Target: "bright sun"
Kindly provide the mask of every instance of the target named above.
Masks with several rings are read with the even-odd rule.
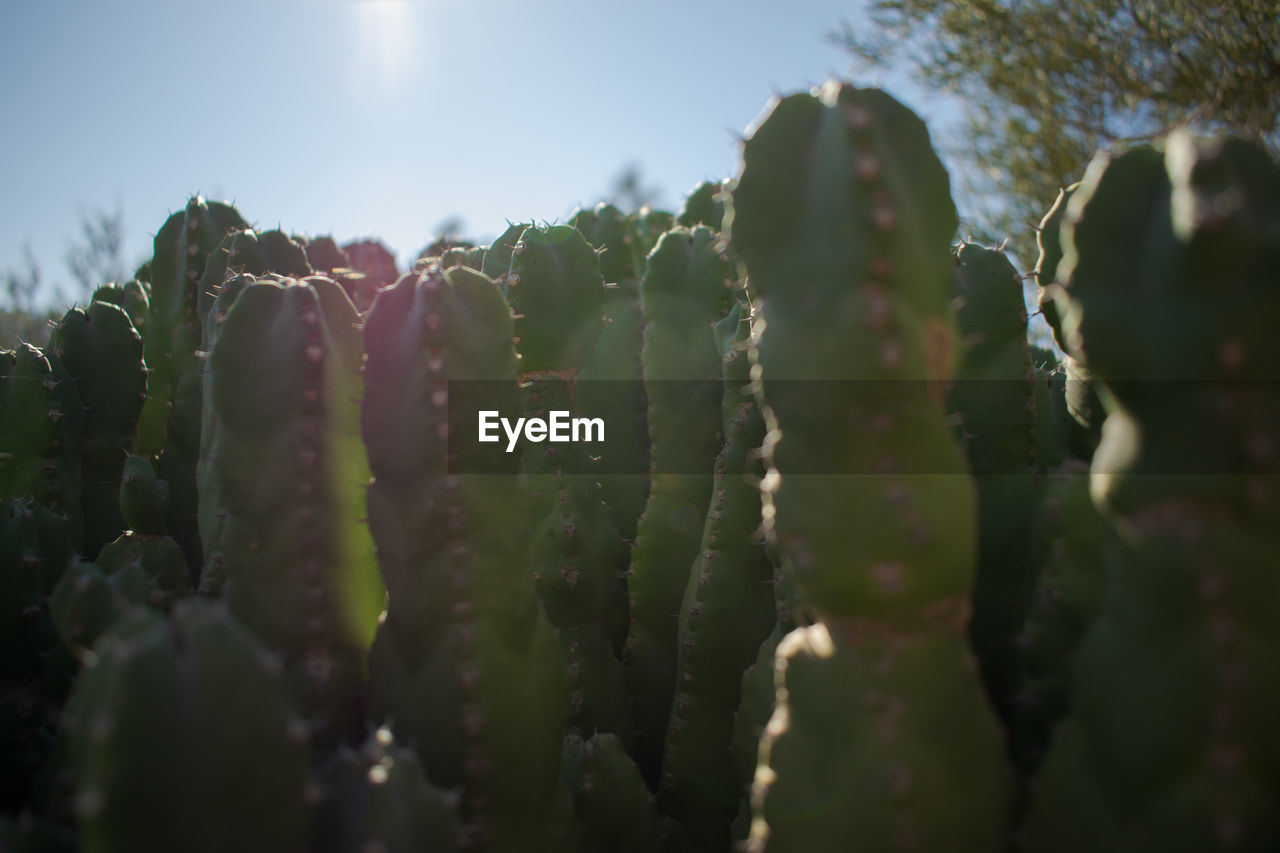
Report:
[[[382,88],[394,86],[403,76],[411,61],[413,4],[412,0],[359,0],[355,5],[357,21],[357,67],[361,74],[371,74]]]

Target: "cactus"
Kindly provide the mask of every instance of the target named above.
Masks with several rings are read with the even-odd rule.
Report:
[[[323,795],[316,809],[314,850],[318,853],[364,853],[373,849],[387,853],[416,853],[420,851],[456,852],[459,830],[454,799],[431,784],[415,752],[396,744],[389,728],[379,728],[358,751],[344,747],[322,770],[319,777]]]
[[[57,643],[47,601],[75,556],[71,548],[67,520],[32,500],[0,500],[0,581],[3,585],[0,596],[0,672],[6,676],[33,675],[40,672],[42,660]]]
[[[356,269],[346,252],[329,236],[322,236],[306,240],[295,237],[295,241],[303,245],[308,262],[316,272],[332,278],[342,286],[363,317],[366,313],[376,295],[377,284],[366,274]]]
[[[308,851],[306,789],[308,768],[305,727],[295,716],[279,661],[219,605],[196,600],[180,603],[170,619],[144,610],[119,625],[98,643],[69,703],[72,766],[82,849],[87,853],[114,851],[273,851]]]
[[[957,337],[950,309],[948,243],[957,223],[947,176],[918,117],[880,90],[861,90],[832,82],[813,93],[778,100],[743,148],[743,169],[732,192],[731,241],[759,295],[753,333],[766,416],[769,470],[761,484],[765,531],[777,541],[806,602],[823,621],[784,637],[777,650],[777,706],[761,740],[749,850],[844,850],[852,837],[873,849],[996,849],[1002,840],[1013,793],[1001,733],[977,681],[964,635],[974,571],[976,517],[974,488],[962,456],[946,427],[939,385],[954,372]]]
[[[100,287],[92,294],[91,303],[98,301],[107,302],[118,306],[127,314],[139,336],[145,338],[149,311],[149,292],[147,286],[136,278],[123,283],[110,283]]]
[[[1280,303],[1275,261],[1280,258],[1280,167],[1262,149],[1238,139],[1204,143],[1178,131],[1160,149],[1145,147],[1096,158],[1067,208],[1060,275],[1065,341],[1101,389],[1107,416],[1092,464],[1091,497],[1118,534],[1103,545],[1103,610],[1081,643],[1075,662],[1070,714],[1056,731],[1035,786],[1025,834],[1025,850],[1273,849],[1280,841],[1280,821],[1273,806],[1280,791],[1280,750],[1272,731],[1280,678],[1274,665],[1280,640],[1268,603],[1280,594],[1280,544],[1275,535],[1277,458],[1272,440],[1280,420],[1275,364],[1263,355]]]
[[[74,663],[59,643],[47,600],[73,561],[66,520],[42,505],[26,500],[0,500],[0,703],[0,813],[16,813],[25,806],[38,788],[38,775],[51,754],[61,703],[67,693]]]
[[[340,248],[331,236],[326,235],[302,240],[294,239],[303,246],[307,261],[311,268],[319,273],[336,278],[335,273],[352,269],[351,262],[345,251]]]
[[[465,838],[494,850],[559,850],[573,847],[570,796],[559,781],[560,747],[568,706],[567,678],[559,642],[538,604],[528,572],[530,513],[527,494],[518,480],[520,453],[485,453],[489,446],[470,441],[478,408],[495,408],[514,417],[521,409],[509,309],[491,279],[465,267],[408,274],[379,294],[367,320],[363,433],[375,479],[368,491],[368,514],[388,595],[388,611],[370,653],[369,709],[374,721],[390,721],[399,739],[417,751],[430,778],[439,786],[464,788],[461,809]]]
[[[515,248],[522,234],[532,223],[513,223],[485,250],[480,270],[496,282],[505,295],[509,289],[508,279]]]
[[[157,587],[154,580],[140,564],[121,563],[116,565],[114,573],[108,574],[97,564],[78,562],[68,568],[50,597],[52,617],[63,646],[75,657],[84,658],[98,640],[137,609],[154,603],[159,607],[169,600]]]
[[[361,293],[371,301],[378,290],[395,282],[399,274],[394,256],[386,247],[376,240],[368,239],[348,242],[341,247],[349,259],[351,268],[365,276],[360,286]]]
[[[642,305],[646,322],[643,353],[649,412],[652,475],[649,499],[638,525],[629,578],[631,625],[624,656],[628,685],[633,695],[637,737],[635,756],[648,784],[657,789],[663,748],[675,692],[681,606],[699,548],[712,491],[714,462],[721,449],[722,360],[712,326],[728,314],[733,298],[734,271],[719,249],[717,234],[702,226],[692,229],[674,229],[663,236],[649,257],[642,289]]]
[[[196,372],[200,333],[197,312],[200,279],[209,255],[226,233],[249,227],[234,207],[195,196],[189,201],[184,210],[170,216],[155,237],[153,258],[148,269],[138,271],[151,287],[144,352],[148,373],[148,396],[138,426],[138,445],[141,452],[150,455],[158,454],[165,446],[171,407],[178,387],[184,377]]]
[[[676,219],[676,224],[690,229],[698,225],[704,225],[715,231],[721,230],[724,217],[723,184],[715,181],[705,181],[694,188],[685,199],[684,207]]]
[[[159,475],[171,484],[169,530],[181,545],[189,564],[197,569],[203,560],[197,535],[195,471],[198,456],[201,407],[199,378],[202,329],[199,314],[200,281],[211,253],[227,233],[248,227],[233,206],[204,200],[198,196],[191,199],[183,212],[173,214],[155,236],[153,260],[147,274],[150,287],[149,313],[143,354],[147,369],[147,397],[138,420],[137,452],[156,458]]]
[[[84,418],[82,404],[74,381],[56,356],[50,357],[31,344],[22,344],[17,350],[0,352],[0,497],[15,498],[31,497],[67,518],[70,541],[78,553],[83,542],[81,446]]]
[[[1071,665],[1081,639],[1100,611],[1102,599],[1101,557],[1107,527],[1089,498],[1088,466],[1078,460],[1070,460],[1051,475],[1035,521],[1034,551],[1040,558],[1034,593],[1019,638],[1017,709],[1010,727],[1011,751],[1021,776],[1030,777],[1039,766],[1052,731],[1068,710],[1071,685]]]
[[[756,484],[764,473],[758,455],[764,434],[763,422],[748,384],[749,322],[739,303],[717,327],[717,342],[724,361],[723,435],[724,446],[716,460],[713,485],[698,552],[689,577],[680,611],[678,661],[674,701],[666,737],[659,801],[671,824],[666,850],[728,850],[732,823],[742,794],[731,753],[744,671],[754,663],[759,647],[776,621],[773,587],[774,569],[760,537],[761,501]]]
[[[677,224],[674,215],[664,210],[650,208],[646,206],[628,216],[628,221],[631,226],[636,242],[635,247],[637,258],[641,260],[647,257],[662,236]]]
[[[1074,455],[1086,461],[1090,459],[1100,437],[1100,430],[1105,414],[1088,372],[1077,359],[1062,327],[1062,316],[1067,309],[1065,297],[1058,276],[1063,250],[1061,229],[1065,218],[1069,201],[1081,184],[1075,183],[1063,189],[1037,228],[1036,237],[1040,253],[1034,273],[1040,307],[1057,343],[1066,354],[1062,362],[1062,371],[1065,377],[1064,389],[1067,412],[1070,417],[1067,431],[1068,445]]]
[[[575,808],[582,826],[585,850],[617,853],[657,853],[660,845],[660,824],[653,798],[621,741],[614,733],[600,733],[586,740],[574,734],[564,740],[563,773],[574,798]]]
[[[197,311],[202,330],[206,324],[208,314],[227,280],[238,274],[245,273],[261,276],[269,273],[292,278],[303,278],[315,272],[303,247],[279,230],[258,232],[250,229],[229,232],[217,245],[210,254],[200,278]]]
[[[120,509],[129,529],[116,540],[103,547],[96,562],[108,575],[127,565],[139,565],[153,579],[162,598],[190,594],[194,581],[182,551],[175,540],[166,534],[168,483],[157,478],[149,460],[139,456],[129,456],[124,467],[118,500]]]
[[[215,549],[224,561],[224,595],[232,612],[282,657],[302,709],[321,744],[343,735],[356,721],[355,699],[365,676],[365,660],[385,599],[368,528],[362,521],[369,469],[359,435],[362,347],[358,314],[343,290],[328,278],[314,277],[280,282],[264,279],[243,287],[219,327],[208,365],[212,408],[217,420],[216,446],[211,452],[217,472],[219,521]]]
[[[123,308],[104,302],[92,302],[87,310],[72,308],[52,331],[49,346],[75,382],[84,412],[83,435],[81,442],[82,492],[81,503],[85,525],[82,553],[94,560],[103,546],[121,534],[126,526],[119,507],[120,485],[126,454],[133,444],[136,425],[146,395],[147,381],[142,341]]]
[[[620,648],[627,631],[626,597],[621,579],[629,555],[602,502],[601,489],[587,460],[588,447],[582,444],[548,445],[526,449],[523,457],[532,496],[533,530],[531,565],[539,598],[565,649],[570,679],[569,733],[589,737],[598,731],[617,733],[628,746],[633,736],[629,699],[616,649]],[[580,232],[569,226],[530,227],[523,232],[515,248],[508,278],[526,414],[533,418],[557,410],[579,412],[578,378],[596,355],[606,326],[607,292],[596,253]]]
[[[192,593],[193,583],[183,553],[175,541],[166,535],[168,484],[156,477],[150,461],[144,457],[129,455],[123,470],[119,492],[119,508],[129,530],[102,548],[97,562],[72,564],[52,593],[50,604],[55,625],[66,649],[79,656],[93,646],[99,638],[140,604],[167,611],[177,598]]]
[[[571,221],[601,255],[601,272],[607,285],[603,327],[593,353],[582,367],[577,386],[577,411],[588,417],[601,417],[608,426],[605,444],[593,453],[600,458],[600,490],[614,526],[626,541],[635,540],[637,522],[644,508],[649,489],[648,464],[647,399],[644,392],[641,353],[644,323],[640,302],[640,278],[644,264],[633,222],[611,205],[602,204],[591,210],[580,210]]]
[[[969,635],[980,662],[986,687],[997,711],[1005,721],[1013,719],[1017,676],[1017,639],[1032,595],[1035,567],[1031,551],[1031,525],[1046,468],[1059,464],[1060,458],[1041,459],[1042,443],[1037,435],[1042,423],[1053,424],[1040,410],[1052,405],[1045,388],[1038,382],[1027,337],[1027,319],[1019,275],[1002,251],[966,242],[956,247],[952,291],[964,350],[948,400],[977,484],[979,535],[978,562]]]
[[[218,414],[213,405],[212,377],[207,356],[201,376],[201,396],[202,410],[199,459],[196,471],[198,497],[197,510],[197,523],[202,545],[203,564],[197,573],[192,565],[201,594],[220,597],[225,579],[225,556],[220,549],[221,529],[227,519],[221,503],[217,460],[220,429]],[[258,277],[247,273],[229,277],[222,283],[218,295],[206,316],[203,333],[203,352],[211,354],[228,312],[241,292],[258,281]],[[284,278],[266,276],[282,283]]]

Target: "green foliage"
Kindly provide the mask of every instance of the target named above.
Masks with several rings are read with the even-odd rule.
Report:
[[[963,138],[954,142],[954,154],[967,168],[971,189],[986,203],[974,212],[996,239],[1011,237],[1020,258],[1033,257],[1025,226],[1038,220],[1045,200],[1079,177],[1095,151],[1120,141],[1154,137],[1183,122],[1217,130],[1226,127],[1280,151],[1280,90],[1273,81],[1280,75],[1280,18],[1271,0],[1228,0],[1207,5],[1193,0],[1091,0],[1084,2],[985,0],[874,0],[869,6],[870,24],[848,22],[836,39],[858,57],[871,63],[907,67],[928,86],[961,96],[968,114]]]

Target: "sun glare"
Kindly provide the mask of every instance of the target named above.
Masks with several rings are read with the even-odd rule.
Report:
[[[355,3],[357,42],[357,68],[361,76],[371,76],[381,87],[392,87],[402,79],[409,67],[412,57],[413,1],[409,0],[359,0]]]

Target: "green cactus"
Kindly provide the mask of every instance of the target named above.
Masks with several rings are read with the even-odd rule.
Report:
[[[192,593],[193,585],[182,550],[166,532],[168,484],[156,477],[150,461],[144,457],[130,455],[124,467],[119,494],[119,508],[130,529],[102,548],[96,563],[77,563],[69,567],[51,595],[50,605],[54,622],[65,648],[78,657],[93,646],[99,637],[132,612],[136,605],[168,610],[177,599]]]
[[[48,599],[74,559],[66,520],[42,505],[26,499],[0,499],[0,650],[0,673],[6,676],[33,675],[40,672],[42,659],[58,642],[49,614]]]
[[[107,302],[118,306],[127,314],[139,336],[145,338],[149,311],[149,292],[146,284],[135,278],[123,283],[110,283],[95,290],[90,303],[97,301]]]
[[[200,335],[197,311],[199,284],[208,256],[228,232],[249,227],[233,206],[196,197],[189,201],[184,210],[170,216],[155,237],[153,257],[146,271],[140,270],[138,278],[146,280],[151,288],[144,355],[148,370],[148,397],[139,422],[138,446],[143,453],[154,456],[164,449],[174,394],[183,377],[196,372]]]
[[[564,740],[563,773],[574,799],[575,809],[583,828],[584,849],[592,851],[609,851],[613,853],[657,853],[660,847],[660,821],[654,800],[622,742],[614,733],[600,733],[586,740],[574,734]]]
[[[496,851],[573,849],[570,795],[559,781],[560,749],[568,706],[568,683],[560,644],[537,601],[529,573],[531,515],[527,493],[518,479],[521,455],[472,441],[478,408],[494,408],[513,418],[522,410],[509,309],[491,279],[469,268],[408,274],[379,294],[365,325],[366,365],[362,429],[375,479],[368,491],[368,514],[388,595],[388,611],[370,653],[369,709],[374,721],[390,721],[399,739],[417,751],[431,780],[445,788],[464,787],[461,809],[466,838]]]
[[[103,546],[122,534],[126,526],[119,507],[120,483],[126,455],[134,442],[136,425],[147,393],[147,374],[143,362],[143,343],[123,308],[106,302],[92,302],[87,310],[72,308],[52,331],[49,346],[74,380],[85,413],[81,443],[82,489],[81,503],[85,525],[82,554],[94,560]]]
[[[84,413],[76,383],[58,359],[29,344],[23,344],[15,351],[0,351],[0,498],[32,498],[67,518],[70,541],[78,553],[83,543],[81,441],[84,431]]]
[[[638,209],[627,217],[636,241],[635,248],[637,258],[643,261],[653,249],[662,235],[676,226],[675,216],[668,211],[646,207]]]
[[[59,642],[50,610],[49,597],[74,560],[65,519],[38,503],[22,500],[0,500],[0,813],[17,813],[27,807],[39,787],[38,776],[49,761],[64,699],[76,664]]]
[[[758,650],[777,619],[772,584],[775,569],[760,537],[761,501],[756,484],[764,473],[758,454],[765,428],[748,383],[749,318],[738,303],[717,328],[717,342],[724,361],[723,447],[715,463],[714,480],[699,547],[680,608],[678,662],[673,708],[666,736],[659,801],[671,824],[665,850],[728,850],[731,825],[739,808],[742,791],[733,761],[732,747],[744,673],[756,660]]]
[[[308,834],[306,725],[294,713],[280,662],[218,604],[195,600],[179,604],[170,618],[142,610],[102,637],[69,702],[71,753],[81,848],[88,853],[115,851],[271,851],[277,853],[309,850]]]
[[[109,575],[126,566],[138,565],[153,579],[162,605],[166,605],[173,597],[192,593],[194,580],[180,546],[167,532],[168,483],[157,478],[149,460],[139,456],[129,456],[124,467],[118,500],[121,512],[129,529],[113,542],[103,547],[96,562]]]
[[[551,445],[525,449],[524,457],[533,509],[531,566],[538,597],[564,648],[570,679],[568,732],[588,737],[597,732],[613,732],[629,745],[633,736],[630,702],[617,652],[626,630],[626,599],[620,577],[628,552],[608,516],[595,478],[578,472],[588,469],[585,444]],[[556,377],[534,375],[523,379],[526,416],[545,417],[553,410],[572,411],[573,403],[569,385]]]
[[[984,682],[997,711],[1006,722],[1013,718],[1018,666],[1017,639],[1028,608],[1034,582],[1035,566],[1031,551],[1031,527],[1046,468],[1058,465],[1060,458],[1041,459],[1040,425],[1047,420],[1039,411],[1051,403],[1036,374],[1027,337],[1027,319],[1020,276],[1002,251],[966,242],[956,247],[952,291],[964,351],[948,398],[978,489],[979,552],[969,636],[982,668]]]
[[[191,199],[183,211],[172,215],[156,235],[149,276],[150,302],[143,356],[148,370],[147,397],[138,421],[137,452],[156,458],[159,475],[171,484],[169,531],[181,545],[189,564],[197,570],[202,562],[196,517],[195,470],[199,454],[202,405],[199,375],[202,359],[208,355],[201,348],[202,327],[199,312],[201,279],[211,253],[228,233],[249,227],[232,206],[216,202],[206,202],[198,196]]]
[[[258,232],[250,229],[229,232],[210,253],[200,278],[197,312],[202,329],[206,323],[207,316],[227,280],[242,272],[260,276],[270,273],[291,278],[301,278],[315,273],[305,249],[280,230]]]
[[[394,256],[382,243],[375,239],[365,239],[348,242],[341,247],[350,260],[352,269],[364,275],[362,288],[370,300],[382,288],[388,286],[397,280],[399,273]]]
[[[759,296],[752,330],[766,421],[769,470],[761,484],[764,527],[790,564],[802,597],[823,621],[788,635],[777,648],[777,705],[764,733],[752,795],[751,850],[844,850],[853,838],[872,849],[995,849],[1001,844],[1012,803],[1012,786],[1001,733],[976,677],[965,634],[976,552],[976,498],[963,456],[947,428],[940,385],[954,373],[958,338],[950,308],[948,244],[957,224],[947,176],[918,117],[880,90],[862,90],[832,82],[815,92],[778,100],[744,146],[742,172],[732,192],[731,242]]]
[[[209,360],[209,387],[217,423],[216,446],[211,452],[217,472],[219,522],[215,550],[223,559],[224,596],[232,612],[282,657],[302,710],[313,727],[319,744],[341,736],[356,722],[354,702],[364,678],[365,660],[385,598],[364,513],[364,492],[370,474],[359,432],[363,348],[357,312],[340,286],[325,277],[279,281],[264,279],[243,287],[219,327]]]
[[[722,447],[722,362],[713,327],[729,312],[733,299],[734,270],[718,247],[718,235],[701,225],[691,230],[677,227],[663,236],[649,257],[641,292],[645,323],[643,356],[649,411],[651,490],[639,524],[629,572],[631,627],[624,656],[628,685],[633,695],[637,737],[635,756],[646,781],[657,790],[663,749],[676,688],[679,623],[682,603],[700,547],[705,518],[712,491],[715,460]]]
[[[1041,763],[1051,732],[1068,710],[1071,685],[1071,665],[1083,634],[1099,614],[1102,601],[1101,558],[1107,527],[1089,498],[1088,466],[1078,460],[1071,460],[1052,473],[1038,511],[1034,533],[1034,552],[1040,558],[1034,594],[1019,638],[1017,710],[1010,728],[1011,751],[1020,774],[1029,778]]]
[[[687,196],[682,210],[676,218],[676,224],[688,228],[692,228],[698,225],[704,225],[714,231],[721,230],[724,217],[723,193],[725,188],[720,181],[705,181],[696,186]]]
[[[569,733],[589,737],[597,731],[617,733],[627,746],[633,741],[630,705],[618,654],[627,630],[626,597],[621,579],[629,554],[609,517],[596,476],[590,473],[587,444],[546,445],[525,449],[523,459],[532,496],[533,528],[531,565],[538,596],[565,649],[570,679]],[[596,253],[581,233],[571,226],[529,227],[522,234],[513,253],[508,298],[512,306],[525,414],[541,418],[556,410],[579,412],[578,379],[596,354],[606,326],[607,291]],[[563,317],[565,328],[555,322]]]
[[[197,505],[197,523],[202,545],[202,564],[198,571],[192,566],[201,594],[220,597],[225,580],[225,557],[221,549],[221,530],[228,517],[222,506],[217,462],[220,425],[218,414],[213,405],[212,376],[207,356],[201,375],[201,394],[202,412],[199,457],[196,472],[198,498]],[[257,283],[258,277],[247,273],[230,277],[225,280],[205,319],[203,335],[203,352],[212,353],[219,333],[231,307],[244,289]],[[282,284],[283,280],[269,275],[265,276]]]
[[[1067,309],[1065,294],[1058,277],[1063,251],[1061,231],[1070,199],[1081,184],[1076,183],[1062,190],[1037,228],[1036,237],[1040,252],[1034,272],[1040,309],[1058,345],[1066,353],[1062,362],[1066,408],[1071,420],[1067,424],[1068,445],[1073,455],[1088,461],[1098,443],[1105,412],[1087,370],[1075,356],[1062,327],[1062,317]]]
[[[113,573],[105,572],[98,564],[78,562],[68,568],[50,597],[51,614],[63,645],[75,657],[83,659],[98,640],[140,607],[155,605],[155,609],[161,609],[171,598],[159,589],[150,574],[138,563],[117,563]]]
[[[429,781],[415,752],[397,744],[388,728],[379,728],[368,738],[359,752],[345,747],[320,771],[319,783],[323,793],[316,810],[313,850],[317,853],[365,853],[374,849],[386,853],[417,853],[421,851],[457,851],[459,830],[455,797],[442,792]]]
[[[522,234],[527,228],[532,227],[532,223],[520,222],[510,225],[485,251],[482,263],[479,269],[498,284],[505,296],[509,290],[508,278],[515,250]]]
[[[1272,439],[1280,422],[1277,367],[1265,354],[1280,301],[1275,261],[1280,260],[1280,166],[1258,146],[1238,140],[1200,141],[1179,131],[1160,148],[1142,147],[1096,158],[1067,208],[1060,278],[1065,341],[1100,387],[1107,416],[1091,469],[1091,497],[1117,533],[1103,546],[1103,608],[1075,655],[1071,712],[1055,732],[1033,793],[1023,846],[1029,851],[1268,850],[1280,845],[1280,820],[1273,805],[1280,794],[1280,747],[1273,733],[1280,692],[1280,638],[1270,604],[1280,593],[1280,544],[1275,535],[1277,457]]]
[[[640,300],[640,280],[645,261],[633,220],[610,205],[602,204],[591,210],[580,210],[571,221],[600,253],[601,271],[607,286],[603,327],[594,350],[581,369],[576,395],[577,411],[587,417],[601,417],[609,427],[605,444],[595,451],[605,472],[600,475],[601,494],[616,529],[627,542],[635,539],[637,522],[647,500],[649,485],[647,470],[649,443],[647,427],[647,399],[644,391],[641,353],[644,323]]]
[[[303,246],[307,261],[311,268],[319,273],[335,278],[337,273],[351,269],[350,259],[331,236],[325,235],[303,240],[294,240]]]

